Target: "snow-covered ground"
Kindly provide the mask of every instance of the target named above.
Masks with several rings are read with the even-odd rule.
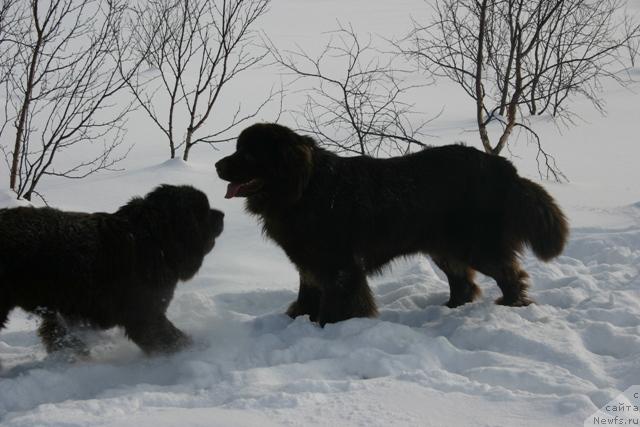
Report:
[[[607,82],[605,97],[609,114],[603,118],[583,104],[575,105],[584,120],[576,127],[558,130],[550,123],[537,124],[541,135],[571,183],[543,183],[567,212],[573,226],[565,254],[545,265],[528,255],[523,260],[532,280],[531,294],[539,303],[519,309],[493,305],[499,292],[492,280],[480,278],[484,294],[479,301],[453,310],[443,306],[449,291],[443,276],[426,258],[415,257],[398,262],[371,283],[381,310],[378,319],[354,319],[321,328],[302,317],[293,321],[282,313],[296,295],[297,275],[279,247],[263,238],[256,220],[244,213],[241,199],[224,200],[224,183],[213,173],[213,161],[233,149],[232,143],[218,151],[197,147],[191,162],[167,161],[164,143],[143,116],[132,121],[129,139],[137,142],[121,172],[107,173],[79,181],[50,180],[41,186],[50,204],[64,209],[113,211],[134,195],[143,194],[160,183],[189,183],[207,192],[212,205],[225,211],[225,231],[197,277],[179,287],[168,316],[196,340],[195,348],[169,357],[147,358],[117,330],[87,335],[92,345],[91,360],[71,363],[47,357],[34,332],[38,320],[16,309],[0,336],[0,426],[263,426],[278,425],[581,426],[587,417],[631,386],[640,384],[640,170],[640,84],[627,91]],[[387,37],[402,35],[409,26],[409,15],[425,16],[423,1],[343,0],[284,0],[275,2],[261,24],[275,42],[314,46],[320,33],[334,28],[336,15],[362,32],[375,31]],[[454,86],[443,83],[425,89],[428,98],[416,100],[424,112],[446,110],[429,131],[432,145],[462,140],[478,145],[472,130],[473,107]],[[229,96],[238,101],[271,86],[279,77],[271,70],[256,71]],[[523,139],[513,145],[511,158],[524,176],[537,177],[536,166],[528,157],[532,149]],[[15,205],[8,193],[0,193],[0,206]],[[0,168],[2,183],[7,172]]]

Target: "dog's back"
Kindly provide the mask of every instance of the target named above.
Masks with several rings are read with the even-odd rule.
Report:
[[[6,273],[13,279],[37,277],[44,274],[50,274],[62,265],[79,267],[83,264],[83,260],[93,255],[98,243],[93,239],[87,239],[86,235],[95,235],[96,222],[90,214],[70,212],[64,212],[51,208],[18,207],[0,211],[0,258],[4,260]],[[81,256],[75,263],[64,265],[67,258]]]
[[[504,228],[505,211],[509,189],[519,178],[514,167],[505,159],[483,153],[473,148],[457,145],[426,149],[410,155],[385,159],[378,159],[365,156],[343,158],[321,150],[316,171],[302,201],[301,210],[322,213],[323,223],[331,226],[331,230],[323,230],[318,233],[326,239],[333,235],[343,236],[352,245],[367,253],[380,245],[380,251],[389,252],[386,258],[426,249],[425,244],[435,247],[452,246],[457,250],[476,240],[477,234],[486,234],[489,240]]]
[[[443,254],[464,260],[488,258],[497,259],[508,257],[529,244],[540,259],[547,260],[561,252],[569,229],[560,209],[542,187],[518,176],[515,167],[506,159],[484,153],[474,148],[458,145],[451,145],[426,149],[406,156],[382,159],[365,156],[341,157],[317,148],[315,159],[317,166],[309,186],[299,205],[293,208],[288,228],[296,235],[304,234],[319,247],[324,244],[351,249],[362,257],[367,270],[374,271],[395,257],[416,252]],[[315,212],[313,216],[301,212]]]
[[[83,306],[90,309],[99,284],[95,278],[104,278],[115,273],[106,270],[104,261],[98,262],[99,257],[107,257],[107,245],[98,229],[110,221],[109,214],[66,212],[51,208],[18,207],[0,210],[0,290],[3,304],[12,308],[16,306],[32,311],[44,306],[54,309],[63,308],[70,304],[74,304],[73,311]],[[85,301],[80,307],[76,302],[80,299]]]

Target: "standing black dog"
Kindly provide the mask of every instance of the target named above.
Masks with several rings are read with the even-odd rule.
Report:
[[[56,209],[23,207],[0,210],[0,329],[4,326],[10,311],[16,306],[44,317],[38,332],[49,352],[69,347],[82,354],[87,351],[83,344],[68,331],[67,324],[86,323],[97,328],[124,327],[127,336],[147,354],[176,351],[189,343],[190,339],[170,322],[165,314],[178,280],[187,281],[198,271],[206,254],[210,252],[223,228],[223,213],[210,208],[206,194],[191,187],[162,185],[142,198],[135,198],[112,214],[65,212]]]
[[[377,311],[366,277],[396,257],[419,252],[430,255],[447,276],[450,287],[449,307],[455,307],[474,300],[480,291],[473,279],[476,270],[494,278],[503,294],[497,303],[512,306],[528,305],[531,301],[527,295],[527,275],[518,264],[518,255],[527,244],[540,259],[549,260],[562,252],[568,232],[567,220],[550,195],[540,186],[519,176],[511,163],[502,158],[485,154],[473,148],[455,145],[426,149],[417,153],[389,159],[377,159],[365,156],[343,158],[318,147],[313,139],[276,124],[256,124],[244,130],[239,136],[235,153],[220,160],[216,165],[218,175],[229,183],[226,197],[247,197],[247,210],[261,217],[266,234],[281,246],[300,272],[300,288],[298,298],[288,309],[288,314],[293,317],[305,314],[322,325],[354,317],[375,316]]]

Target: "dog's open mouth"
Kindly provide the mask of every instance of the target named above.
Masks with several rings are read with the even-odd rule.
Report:
[[[261,190],[263,186],[263,181],[257,178],[255,178],[245,182],[241,183],[237,182],[231,182],[228,184],[227,191],[225,197],[228,199],[236,197],[246,197],[256,193]]]

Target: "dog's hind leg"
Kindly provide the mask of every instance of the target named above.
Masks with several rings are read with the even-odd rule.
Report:
[[[83,341],[71,333],[63,317],[55,311],[48,310],[44,310],[38,313],[42,316],[42,321],[38,329],[38,334],[48,353],[52,353],[56,351],[71,350],[76,354],[82,356],[89,356],[89,350]]]
[[[191,338],[174,326],[164,314],[160,313],[149,316],[133,318],[128,319],[124,326],[126,335],[142,349],[147,354],[170,353],[178,351],[187,347],[192,344]]]
[[[44,345],[48,354],[66,348],[64,341],[68,334],[68,329],[61,321],[58,316],[58,313],[54,311],[43,310],[39,310],[39,314],[41,315],[41,322],[38,328],[38,334]]]
[[[48,353],[52,353],[57,351],[70,350],[78,355],[85,356],[89,356],[89,351],[84,342],[71,333],[65,321],[60,314],[54,311],[46,310],[40,311],[42,321],[38,329],[38,333]]]
[[[13,302],[13,298],[9,295],[7,295],[8,291],[8,285],[6,280],[3,276],[2,271],[3,267],[0,263],[0,330],[4,327],[8,319],[9,314],[14,307]]]
[[[372,292],[368,285],[365,272],[361,267],[354,265],[340,268],[333,274],[328,275],[322,278],[323,291],[318,321],[322,327],[327,323],[332,323],[356,317],[374,317],[378,314],[376,304]]]
[[[310,274],[300,271],[300,285],[297,300],[292,303],[287,310],[287,313],[292,319],[302,315],[309,315],[311,321],[317,321],[322,295],[322,290],[314,281]]]
[[[511,306],[527,306],[534,301],[527,295],[528,283],[528,275],[521,267],[514,255],[506,262],[478,266],[478,271],[493,278],[497,283],[502,292],[503,296],[496,300],[496,304]]]
[[[473,301],[481,294],[480,288],[475,284],[474,280],[475,271],[468,265],[450,258],[434,256],[432,258],[436,264],[446,275],[450,289],[450,297],[446,305],[448,308],[454,308]]]
[[[497,283],[504,295],[496,300],[496,304],[511,306],[526,306],[532,303],[534,301],[527,295],[527,290],[529,286],[528,281],[528,274],[522,269],[520,267],[518,261],[513,261],[512,265],[510,265],[502,270],[502,275],[496,278]]]
[[[9,307],[6,307],[2,305],[0,305],[0,329],[2,329],[5,325],[8,319],[9,314],[11,310]]]

